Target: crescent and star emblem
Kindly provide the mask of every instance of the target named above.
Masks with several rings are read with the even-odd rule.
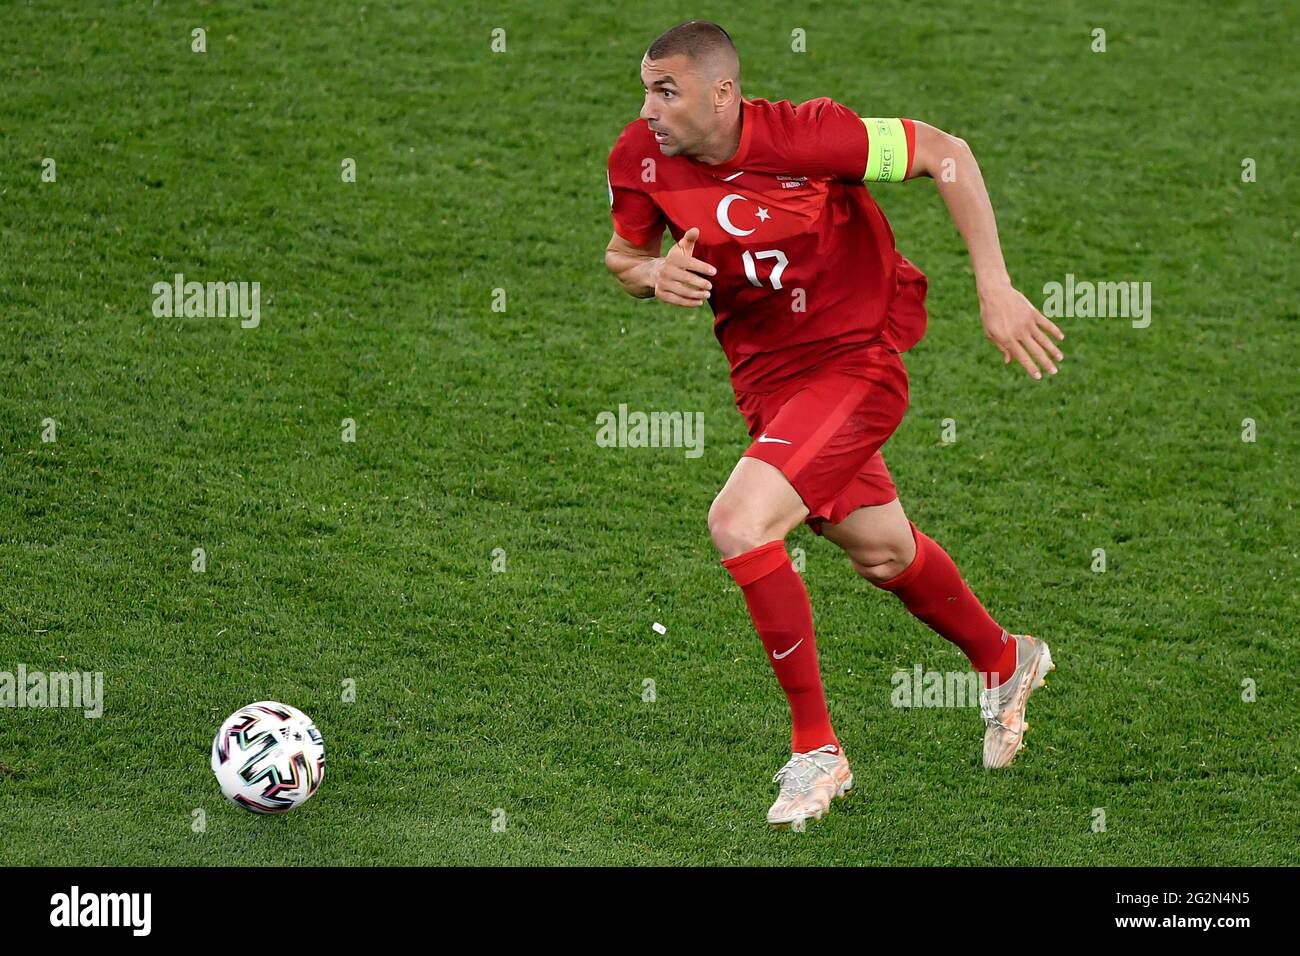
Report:
[[[734,201],[747,199],[739,194],[732,193],[723,197],[717,206],[716,216],[720,226],[728,233],[734,236],[743,237],[751,234],[756,230],[752,229],[740,229],[732,223],[729,217],[729,207]],[[756,215],[760,221],[766,221],[770,216],[767,209],[760,207]]]

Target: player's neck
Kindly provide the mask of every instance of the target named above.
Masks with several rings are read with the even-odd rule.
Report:
[[[738,102],[737,106],[717,140],[709,145],[700,153],[691,157],[697,162],[708,165],[716,165],[724,163],[731,159],[738,152],[743,126],[743,105]]]

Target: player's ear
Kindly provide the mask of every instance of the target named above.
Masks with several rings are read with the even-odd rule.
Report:
[[[725,78],[718,81],[714,84],[713,96],[715,112],[724,112],[735,98],[735,85],[733,79]]]

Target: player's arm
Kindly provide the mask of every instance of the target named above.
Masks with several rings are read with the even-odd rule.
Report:
[[[629,294],[639,298],[656,297],[671,304],[687,307],[701,307],[707,300],[713,286],[707,277],[717,274],[715,268],[692,255],[699,232],[698,228],[690,228],[665,256],[658,256],[662,235],[637,246],[614,231],[605,253],[606,266]]]
[[[910,154],[904,178],[924,176],[932,178],[968,248],[975,274],[985,334],[1004,355],[1004,364],[1015,358],[1033,378],[1041,378],[1040,365],[1055,375],[1056,365],[1064,356],[1052,339],[1063,340],[1063,333],[1012,286],[1002,253],[994,214],[976,158],[965,141],[925,123],[908,120],[915,132]],[[873,151],[890,147],[888,131],[884,131],[871,143],[872,121],[868,119],[869,151],[866,180],[871,183],[873,166],[879,172],[882,161]],[[903,120],[881,121],[895,123],[901,131]]]

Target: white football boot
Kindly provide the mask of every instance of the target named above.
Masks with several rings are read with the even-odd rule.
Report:
[[[1007,767],[1024,744],[1023,737],[1029,726],[1024,719],[1027,701],[1031,692],[1045,684],[1047,674],[1056,668],[1046,642],[1027,635],[1012,635],[1017,647],[1017,666],[1013,674],[993,689],[981,688],[980,695],[981,712],[986,724],[983,755],[985,769],[998,769]]]
[[[768,811],[767,820],[772,827],[784,827],[809,818],[819,821],[828,809],[833,799],[847,796],[852,790],[853,776],[848,762],[841,749],[832,744],[804,753],[797,753],[773,776],[773,781],[781,784],[779,796]]]

